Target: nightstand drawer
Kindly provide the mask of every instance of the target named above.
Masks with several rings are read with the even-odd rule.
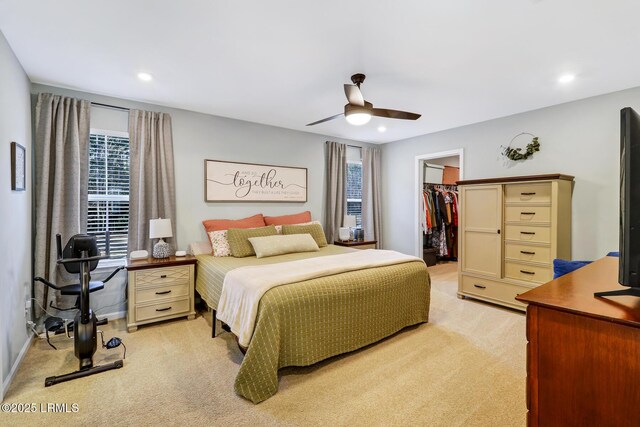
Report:
[[[188,282],[182,284],[159,287],[136,289],[136,294],[135,298],[136,304],[156,301],[168,298],[185,297],[189,296],[189,287]]]
[[[136,287],[147,287],[151,286],[156,287],[163,287],[169,285],[188,283],[190,278],[189,275],[189,266],[179,266],[175,267],[167,267],[136,271],[135,274]]]
[[[364,250],[367,249],[376,249],[376,245],[375,243],[373,244],[368,244],[356,246],[353,246],[354,249]]]
[[[171,301],[145,306],[136,306],[135,310],[136,314],[135,317],[137,322],[139,322],[155,318],[174,315],[182,313],[188,313],[190,308],[189,298]]]

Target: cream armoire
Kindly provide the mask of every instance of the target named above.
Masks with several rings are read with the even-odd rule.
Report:
[[[571,259],[571,198],[573,177],[559,174],[459,181],[460,208],[459,219],[459,277],[458,294],[459,298],[470,297],[522,310],[526,308],[524,304],[515,300],[516,296],[553,278],[553,258]]]

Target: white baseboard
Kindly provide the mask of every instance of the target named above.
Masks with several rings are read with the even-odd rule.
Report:
[[[6,396],[7,391],[17,372],[20,365],[25,357],[27,352],[33,341],[34,337],[33,332],[29,331],[29,337],[26,341],[22,348],[7,377],[2,385],[3,389],[2,395]]]

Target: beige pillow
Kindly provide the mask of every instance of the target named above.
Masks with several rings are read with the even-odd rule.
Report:
[[[245,257],[255,255],[255,252],[251,244],[248,239],[251,237],[261,237],[275,235],[277,234],[275,227],[272,224],[271,226],[248,229],[229,229],[227,232],[227,238],[231,252],[234,257]]]
[[[248,238],[255,251],[257,258],[267,257],[291,253],[310,252],[320,251],[316,242],[310,234],[294,234],[292,235],[278,235],[263,237],[252,237]]]
[[[314,239],[319,247],[327,246],[327,241],[321,224],[317,223],[311,223],[313,224],[297,225],[282,225],[282,235],[303,234],[310,234]]]

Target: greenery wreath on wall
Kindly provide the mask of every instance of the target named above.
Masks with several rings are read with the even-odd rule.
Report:
[[[540,151],[540,144],[538,141],[538,137],[530,133],[522,132],[511,139],[509,145],[505,147],[501,146],[503,155],[513,161],[525,160],[532,156],[536,152]],[[528,135],[532,137],[531,141],[526,147],[524,153],[522,148],[515,148],[511,147],[511,145],[515,139],[523,135]]]

